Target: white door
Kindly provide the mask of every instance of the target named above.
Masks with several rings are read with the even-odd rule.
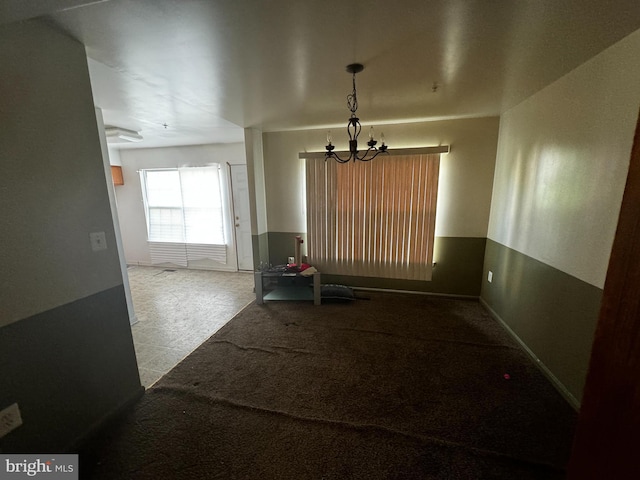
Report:
[[[254,269],[253,258],[251,228],[249,202],[248,177],[246,165],[230,165],[235,234],[238,269],[251,271]]]

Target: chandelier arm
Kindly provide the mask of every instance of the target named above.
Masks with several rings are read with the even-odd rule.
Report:
[[[345,159],[340,157],[337,153],[333,152],[329,152],[325,153],[325,161],[330,158],[334,159],[336,161],[341,164],[348,163],[352,158],[351,154],[349,157]]]
[[[369,148],[362,157],[360,157],[356,156],[357,159],[361,161],[366,162],[370,161],[377,157],[378,155],[383,153],[387,154],[389,153],[385,150],[378,150],[374,148]],[[373,151],[377,152],[371,156],[372,157],[367,158],[367,155],[371,153]]]

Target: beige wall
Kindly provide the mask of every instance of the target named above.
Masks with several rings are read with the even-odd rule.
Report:
[[[501,120],[491,213],[481,295],[482,300],[506,325],[574,406],[578,406],[582,395],[607,267],[626,178],[640,98],[640,30],[590,60],[505,113]],[[488,271],[494,272],[492,282],[487,281]]]
[[[250,199],[252,210],[251,227],[253,235],[259,235],[267,232],[266,198],[264,180],[264,160],[262,136],[262,132],[258,130],[248,128],[244,130],[245,138],[245,147],[249,182],[251,186],[250,190]]]
[[[438,202],[438,214],[436,224],[436,236],[459,237],[486,237],[494,169],[499,121],[497,117],[481,118],[376,126],[376,132],[384,132],[387,143],[393,148],[451,145],[451,153],[442,156]],[[304,161],[298,159],[298,153],[306,151],[323,151],[326,140],[326,130],[308,130],[303,131],[264,133],[265,182],[266,186],[268,229],[272,232],[306,232]],[[341,137],[342,129],[333,128],[334,142],[338,149],[346,149],[346,140]]]
[[[3,222],[0,235],[2,278],[0,282],[0,326],[7,324],[122,284],[104,167],[84,49],[82,45],[38,22],[27,22],[4,27],[0,32],[0,155],[2,159],[2,184],[0,188]],[[107,250],[92,252],[89,236],[90,232],[105,232]]]
[[[488,238],[600,288],[603,286],[625,182],[636,119],[640,102],[640,32],[639,30],[502,115]]]

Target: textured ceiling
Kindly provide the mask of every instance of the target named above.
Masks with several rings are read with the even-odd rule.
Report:
[[[103,109],[106,123],[141,131],[145,139],[138,147],[242,140],[242,127],[253,127],[266,131],[345,125],[349,114],[345,98],[351,89],[351,79],[344,66],[354,62],[364,63],[366,69],[357,76],[359,115],[365,124],[498,115],[640,27],[640,2],[636,0],[603,1],[599,0],[402,0],[390,1],[340,0],[309,1],[275,0],[111,0],[94,2],[67,0],[47,1],[12,0],[3,2],[0,18],[4,23],[47,13],[46,20],[86,45],[96,105]]]

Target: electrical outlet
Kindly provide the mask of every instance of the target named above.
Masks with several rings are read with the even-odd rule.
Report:
[[[493,273],[494,272],[490,271],[489,270],[487,279],[489,283],[491,283],[493,278]]]
[[[107,250],[107,248],[105,232],[94,232],[89,234],[91,246],[93,251]]]
[[[0,411],[0,438],[3,437],[13,430],[22,425],[22,420],[17,402]]]

